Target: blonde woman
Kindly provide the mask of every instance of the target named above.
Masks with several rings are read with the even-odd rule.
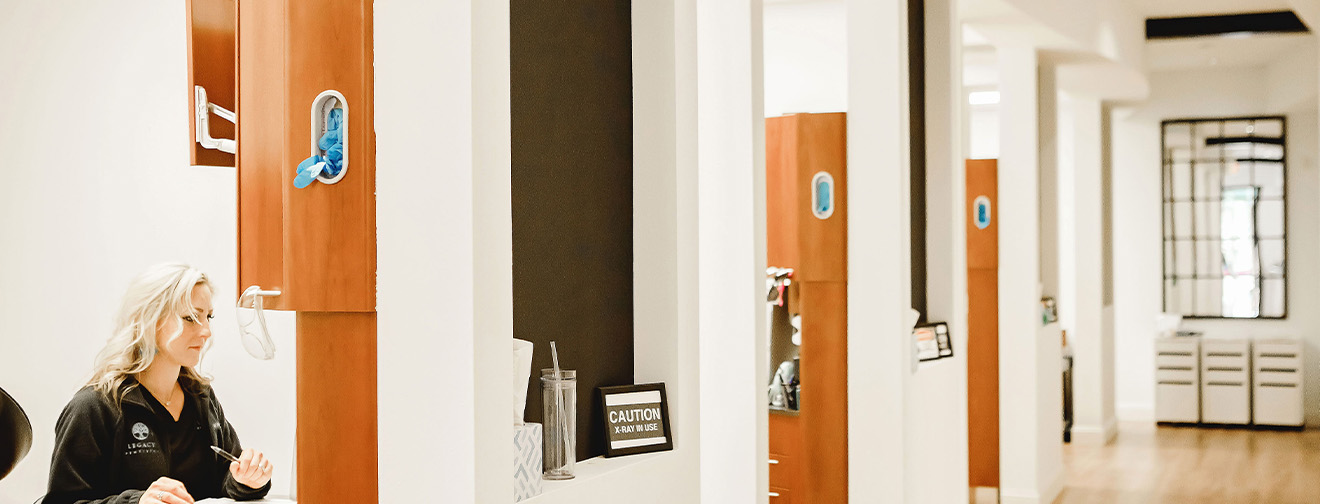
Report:
[[[259,450],[243,450],[233,427],[228,423],[207,379],[195,370],[211,338],[210,321],[213,317],[212,287],[205,273],[183,264],[163,264],[152,268],[134,280],[125,296],[114,333],[99,356],[92,379],[67,405],[56,424],[56,441],[45,504],[189,504],[205,498],[226,497],[238,500],[260,499],[269,491],[272,465]],[[238,463],[223,459],[210,446],[240,455]]]

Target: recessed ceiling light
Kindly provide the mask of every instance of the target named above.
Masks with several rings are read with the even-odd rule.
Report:
[[[972,105],[989,105],[998,104],[1000,101],[1000,93],[997,91],[977,91],[969,93],[969,103]]]

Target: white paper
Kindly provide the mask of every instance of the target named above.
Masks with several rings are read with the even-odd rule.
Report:
[[[512,364],[513,380],[513,413],[514,425],[523,425],[527,395],[528,380],[530,380],[534,343],[513,338],[513,360]]]
[[[243,501],[245,504],[260,503],[283,504],[296,504],[296,501],[292,500],[276,498],[266,498],[266,499]],[[235,500],[227,498],[209,498],[201,500],[195,502],[198,504],[229,503],[235,503]]]

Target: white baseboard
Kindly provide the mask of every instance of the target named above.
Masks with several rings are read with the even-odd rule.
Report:
[[[1045,495],[1040,504],[1051,504],[1057,500],[1064,490],[1066,483],[1066,472],[1061,468],[1056,474],[1054,480],[1049,486]]]
[[[1140,404],[1116,405],[1116,412],[1117,420],[1125,422],[1155,422],[1155,413],[1153,405]]]
[[[1066,481],[1066,474],[1061,470],[1056,473],[1053,480],[1046,487],[1043,493],[1037,493],[1036,489],[1022,490],[1015,490],[1011,489],[1003,490],[1000,494],[1000,504],[1052,504],[1061,494],[1064,488]]]
[[[992,487],[973,487],[971,494],[971,504],[999,504],[999,493],[998,488]]]
[[[1113,441],[1118,434],[1117,421],[1115,418],[1110,418],[1104,426],[1094,425],[1074,425],[1071,430],[1071,440],[1074,444],[1097,445],[1104,445]]]

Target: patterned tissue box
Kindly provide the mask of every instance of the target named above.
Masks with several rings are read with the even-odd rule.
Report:
[[[542,494],[542,425],[537,423],[528,423],[515,427],[514,438],[514,481],[515,503]]]

